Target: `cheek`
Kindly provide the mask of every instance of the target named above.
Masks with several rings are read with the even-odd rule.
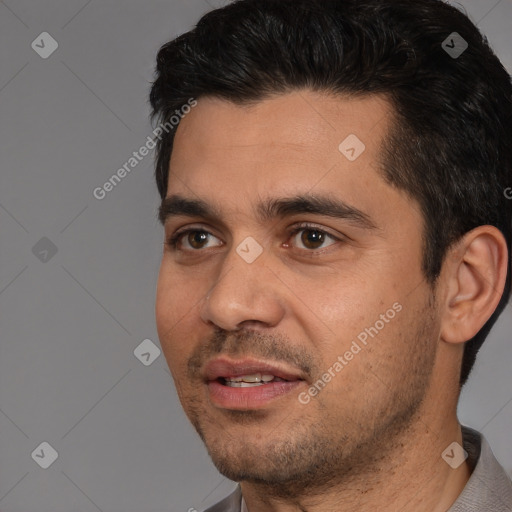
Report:
[[[198,290],[196,285],[190,277],[182,274],[166,261],[164,256],[160,269],[157,285],[155,308],[157,327],[165,339],[168,334],[180,329],[180,324],[186,323],[190,316],[194,311],[204,294],[204,290]]]
[[[177,313],[176,308],[177,304],[176,295],[173,291],[175,288],[172,282],[166,277],[161,269],[158,280],[157,287],[155,305],[155,311],[157,328],[160,339],[163,344],[166,340],[168,335],[171,331],[177,320]]]
[[[187,356],[187,347],[191,346],[189,340],[191,331],[187,326],[191,314],[194,310],[194,304],[198,302],[188,295],[188,286],[179,283],[172,276],[172,272],[167,271],[162,263],[157,285],[155,305],[155,313],[157,330],[161,346],[170,369],[173,374],[180,368]]]
[[[315,341],[316,347],[320,353],[326,370],[336,362],[338,357],[346,354],[349,367],[343,370],[343,374],[350,379],[366,379],[364,369],[365,365],[377,362],[383,357],[388,357],[400,349],[396,337],[404,320],[404,313],[400,305],[404,299],[392,284],[379,281],[378,275],[367,274],[363,276],[354,274],[337,279],[323,288],[322,292],[310,293],[310,305],[315,304],[314,310],[315,316],[309,315],[313,322],[309,327],[308,337]],[[319,337],[319,332],[311,328],[315,323],[326,336]],[[345,378],[339,378],[333,388],[335,388],[343,382]],[[400,312],[393,308],[394,303]],[[360,370],[362,375],[358,376]],[[346,380],[343,385],[347,385]]]
[[[353,332],[365,327],[369,320],[375,321],[378,317],[378,313],[385,311],[393,302],[385,307],[386,302],[392,298],[390,293],[380,287],[377,274],[372,275],[369,270],[364,272],[352,265],[350,271],[339,268],[307,279],[302,276],[289,280],[289,287],[298,300],[296,304],[301,304],[306,307],[305,318],[310,317],[313,323],[319,323],[329,334],[337,339],[341,340]],[[315,339],[313,333],[311,339]],[[299,315],[295,316],[300,319]],[[377,314],[377,318],[373,318]]]

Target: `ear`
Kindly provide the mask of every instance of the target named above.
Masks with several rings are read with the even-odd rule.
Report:
[[[445,262],[445,274],[443,279],[446,284],[446,294],[444,300],[444,311],[441,327],[441,339],[450,343],[463,343],[474,337],[492,315],[499,303],[505,287],[508,264],[508,253],[506,240],[500,230],[488,225],[478,227],[469,232],[456,244],[450,249]]]

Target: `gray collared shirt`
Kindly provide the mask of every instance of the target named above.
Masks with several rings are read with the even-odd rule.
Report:
[[[473,473],[456,501],[447,512],[512,512],[512,482],[496,459],[486,439],[478,432],[467,427],[462,427],[464,449],[468,452],[468,461]],[[242,497],[240,485],[230,495],[220,502],[203,512],[248,512]]]

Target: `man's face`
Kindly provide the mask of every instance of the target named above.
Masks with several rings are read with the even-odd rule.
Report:
[[[246,106],[204,97],[178,127],[171,160],[167,197],[203,202],[209,213],[175,200],[166,210],[165,238],[190,230],[178,238],[176,247],[165,245],[158,284],[156,308],[158,334],[184,410],[204,441],[215,464],[229,478],[240,481],[313,484],[329,481],[329,474],[352,470],[384,454],[381,445],[389,447],[413,420],[428,389],[439,335],[439,319],[432,303],[432,293],[421,272],[423,220],[418,207],[406,194],[386,184],[379,171],[380,146],[389,128],[391,107],[383,98],[347,99],[301,90]],[[335,212],[324,210],[327,198],[339,207]]]

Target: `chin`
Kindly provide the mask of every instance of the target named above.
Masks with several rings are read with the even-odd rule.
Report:
[[[227,478],[234,481],[240,482],[244,481],[269,485],[276,484],[286,484],[293,481],[302,480],[301,476],[297,473],[297,467],[292,465],[284,460],[280,460],[282,456],[277,455],[270,450],[265,451],[256,446],[249,446],[246,442],[235,451],[231,449],[227,451],[216,448],[208,448],[211,459],[218,471]]]

